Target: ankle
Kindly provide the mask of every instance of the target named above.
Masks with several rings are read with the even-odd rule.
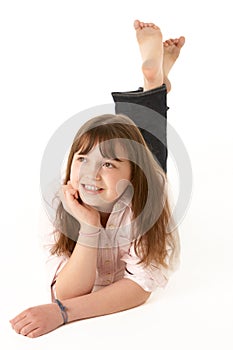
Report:
[[[144,91],[150,90],[161,86],[163,84],[164,80],[162,67],[158,66],[156,66],[155,62],[152,60],[148,60],[142,64],[142,70],[144,78]]]
[[[155,89],[162,86],[164,84],[164,80],[161,78],[159,78],[153,81],[148,81],[148,80],[144,78],[144,84],[143,91],[147,91],[150,90]]]
[[[167,93],[169,93],[171,90],[171,85],[170,81],[167,76],[164,76],[164,81],[163,82],[166,86]]]

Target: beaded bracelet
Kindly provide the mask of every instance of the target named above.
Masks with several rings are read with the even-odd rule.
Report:
[[[101,229],[97,230],[99,231],[88,233],[84,233],[80,231],[79,234],[80,236],[87,237],[95,237],[99,236],[100,232],[101,234]]]
[[[68,318],[67,309],[60,301],[61,300],[55,299],[55,301],[59,307],[63,318],[64,323],[62,324],[66,324],[68,322]]]

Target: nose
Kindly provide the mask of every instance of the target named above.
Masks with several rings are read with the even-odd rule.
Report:
[[[82,166],[80,171],[80,175],[83,176],[85,176],[85,178],[98,181],[99,180],[101,179],[100,170],[100,166],[97,164],[89,162],[89,163]]]
[[[87,178],[93,179],[94,180],[99,181],[101,178],[99,171],[99,169],[95,170],[94,171],[87,174]]]

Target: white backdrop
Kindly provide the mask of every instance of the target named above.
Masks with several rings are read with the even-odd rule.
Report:
[[[83,1],[60,0],[21,1],[9,0],[0,4],[1,62],[0,66],[1,164],[1,222],[2,226],[1,235],[0,274],[1,278],[0,299],[0,319],[1,345],[6,349],[62,349],[70,345],[78,348],[115,349],[131,346],[136,349],[146,346],[163,349],[232,349],[233,304],[232,257],[233,232],[231,223],[232,183],[233,170],[231,153],[233,145],[232,132],[231,91],[232,71],[230,2],[226,0],[220,1],[157,1],[153,0]],[[37,339],[28,339],[13,332],[7,321],[27,307],[50,301],[46,287],[43,255],[40,246],[41,225],[40,220],[41,205],[39,176],[41,159],[48,141],[55,130],[66,120],[78,112],[93,106],[112,102],[110,92],[134,89],[143,84],[140,69],[141,63],[132,23],[136,18],[157,23],[163,31],[164,39],[182,35],[186,36],[186,43],[171,75],[174,90],[168,95],[169,120],[184,142],[191,159],[194,177],[192,202],[180,227],[182,250],[182,262],[180,270],[174,275],[166,289],[153,294],[147,304],[135,309],[121,313],[73,323]],[[169,157],[168,171],[175,193],[177,184],[174,167]]]

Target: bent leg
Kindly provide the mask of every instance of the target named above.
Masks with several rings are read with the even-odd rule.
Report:
[[[131,118],[139,128],[148,146],[166,173],[167,170],[167,94],[171,89],[171,84],[168,76],[170,71],[178,57],[186,39],[182,36],[178,39],[170,39],[162,43],[162,34],[158,26],[152,23],[146,23],[136,20],[134,26],[139,47],[142,59],[142,70],[144,81],[144,87],[136,91],[122,92],[113,92],[112,96],[115,102],[115,112],[118,114],[124,114]]]
[[[163,69],[163,57],[164,51],[162,38],[162,34],[159,27],[152,23],[146,23],[136,20],[134,26],[139,47],[142,59],[142,70],[144,82],[144,88],[137,91],[125,92],[113,92],[112,96],[115,102],[115,110],[116,114],[124,114],[131,118],[139,128],[149,148],[152,152],[154,156],[165,172],[167,169],[167,139],[166,135],[167,129],[167,104],[166,99],[167,93],[166,86],[162,83],[164,82]]]
[[[139,128],[149,148],[158,162],[166,174],[167,168],[167,94],[166,87],[164,84],[161,86],[152,90],[144,91],[141,87],[138,91],[120,92],[113,92],[112,96],[115,103],[115,110],[116,114],[124,114],[131,118]]]

